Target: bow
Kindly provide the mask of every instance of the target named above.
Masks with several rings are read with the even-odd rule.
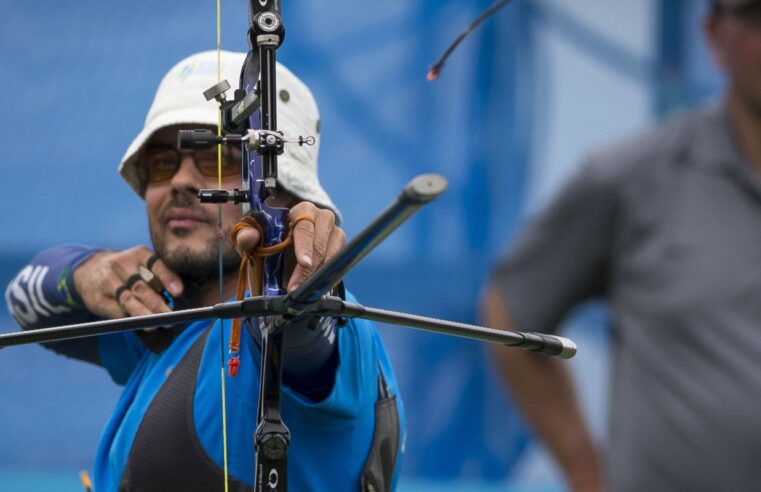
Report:
[[[286,490],[287,464],[286,460],[290,434],[280,415],[280,399],[283,335],[289,324],[310,317],[361,318],[520,347],[547,355],[569,358],[575,354],[575,344],[566,338],[535,333],[509,332],[474,325],[367,307],[329,294],[347,272],[418,209],[438,197],[446,189],[446,181],[440,175],[427,174],[412,179],[396,200],[330,260],[294,291],[286,293],[281,281],[283,271],[282,252],[276,252],[264,260],[260,294],[232,302],[221,302],[212,306],[132,318],[111,320],[0,335],[0,347],[30,343],[46,342],[216,318],[227,319],[259,317],[265,320],[262,332],[262,367],[257,418],[255,471],[258,475],[257,490]],[[277,162],[284,145],[309,145],[309,136],[295,136],[280,133],[277,124],[276,49],[282,44],[284,33],[279,0],[249,0],[249,38],[250,50],[242,68],[240,83],[233,99],[228,101],[224,95],[230,84],[220,82],[206,92],[207,99],[216,98],[220,104],[223,131],[215,135],[211,132],[196,130],[182,132],[178,137],[180,147],[199,150],[221,145],[241,146],[243,163],[243,186],[237,190],[203,190],[200,194],[201,201],[242,203],[246,213],[262,231],[263,246],[270,249],[284,242],[288,234],[287,209],[271,206],[267,201],[277,187]],[[276,487],[269,485],[261,477],[280,477]],[[231,368],[236,367],[237,349],[231,349]]]

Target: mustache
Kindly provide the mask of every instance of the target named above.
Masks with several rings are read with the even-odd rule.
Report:
[[[204,208],[195,194],[188,192],[176,190],[173,190],[170,200],[162,207],[161,216],[162,221],[166,221],[169,210],[179,208],[185,209],[189,211],[194,215],[209,223],[215,223],[216,220],[212,213]]]

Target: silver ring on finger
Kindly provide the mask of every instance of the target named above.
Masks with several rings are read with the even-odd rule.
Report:
[[[141,275],[137,274],[133,274],[128,278],[126,282],[117,288],[114,293],[114,298],[119,305],[121,305],[120,298],[124,292],[131,289],[134,284],[138,281],[142,280]]]
[[[151,289],[158,293],[164,292],[165,288],[163,284],[159,278],[148,268],[141,265],[139,268],[139,273],[140,279],[144,281]]]

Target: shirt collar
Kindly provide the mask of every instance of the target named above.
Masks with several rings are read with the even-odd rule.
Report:
[[[695,168],[728,175],[739,183],[744,188],[756,196],[761,198],[761,177],[758,173],[741,154],[726,104],[711,105],[703,109],[703,117],[695,119],[697,126],[691,137],[696,139],[692,146],[692,154],[687,161]]]
[[[703,117],[696,118],[691,122],[696,125],[693,132],[689,132],[690,137],[696,140],[692,142],[687,142],[688,148],[691,148],[691,155],[688,161],[695,167],[712,171],[724,172],[735,171],[742,168],[748,169],[749,165],[741,155],[734,134],[726,104],[713,104],[700,110]]]

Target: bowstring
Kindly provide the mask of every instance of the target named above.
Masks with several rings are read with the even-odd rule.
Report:
[[[226,391],[224,327],[224,321],[220,319],[219,339],[220,353],[220,367],[221,389],[223,456],[224,480],[224,492],[229,492],[228,467],[227,427],[226,402]],[[224,235],[222,225],[222,206],[220,202],[218,209],[217,237],[219,284],[219,303],[225,302],[224,293],[223,243]],[[216,32],[217,54],[217,80],[221,83],[221,0],[216,0]],[[220,142],[217,146],[218,172],[218,189],[222,189],[222,146]],[[222,125],[221,102],[217,102],[221,110],[217,112],[218,118],[217,135],[222,137]]]

